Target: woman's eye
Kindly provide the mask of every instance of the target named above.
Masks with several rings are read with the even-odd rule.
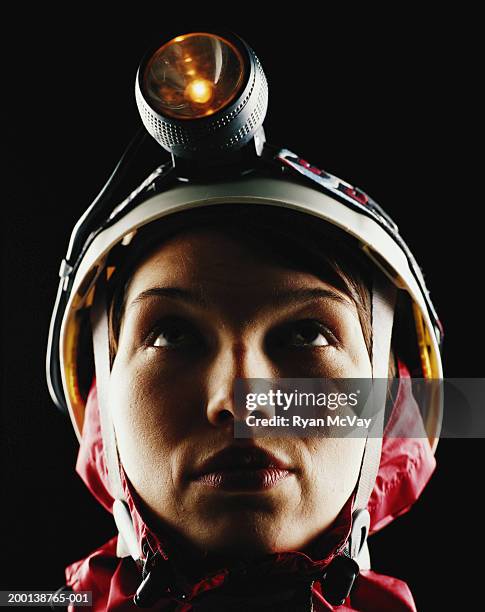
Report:
[[[181,323],[174,322],[172,323],[166,323],[159,326],[152,336],[151,346],[166,348],[176,348],[182,346],[193,344],[195,341],[195,334],[188,326]]]
[[[327,346],[331,344],[332,334],[323,325],[316,321],[310,320],[306,320],[288,325],[278,334],[277,342],[285,345],[289,345],[299,347],[316,347]]]

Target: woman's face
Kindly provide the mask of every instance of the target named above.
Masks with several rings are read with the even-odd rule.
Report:
[[[111,380],[113,416],[121,461],[128,477],[152,517],[171,529],[203,554],[259,554],[304,549],[332,523],[355,488],[365,442],[364,438],[302,437],[234,439],[233,423],[242,410],[233,404],[233,383],[239,378],[371,377],[371,367],[357,311],[350,298],[311,273],[290,269],[254,253],[251,248],[212,229],[198,229],[172,237],[138,267],[127,290],[126,304]],[[202,476],[203,465],[220,451],[230,446],[258,448],[268,452],[287,469],[284,476],[262,486],[243,480],[225,487],[223,478]],[[307,289],[325,290],[318,296],[301,295]]]

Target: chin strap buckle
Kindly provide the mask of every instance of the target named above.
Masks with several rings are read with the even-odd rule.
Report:
[[[332,606],[341,606],[349,595],[355,580],[359,573],[360,569],[358,563],[345,554],[342,554],[335,557],[326,569],[321,583],[324,597]]]
[[[334,558],[326,569],[321,582],[324,597],[331,605],[338,606],[343,605],[346,599],[349,595],[356,579],[360,572],[359,557],[364,550],[370,526],[370,516],[367,509],[361,509],[353,512],[352,519],[352,527],[347,546],[342,553]]]
[[[354,511],[352,515],[352,526],[348,542],[348,555],[360,565],[359,558],[365,547],[370,527],[370,515],[367,509],[360,509]]]
[[[142,580],[133,598],[133,603],[139,608],[148,608],[152,607],[163,597],[169,599],[173,602],[184,603],[188,595],[183,590],[187,587],[179,579],[179,575],[175,572],[173,567],[158,551],[153,553],[146,547],[142,568]]]

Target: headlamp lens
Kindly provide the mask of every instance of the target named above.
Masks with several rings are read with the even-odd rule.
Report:
[[[157,50],[148,63],[144,73],[143,83],[144,93],[148,102],[161,114],[180,119],[195,119],[213,114],[228,104],[237,94],[244,76],[244,62],[241,54],[232,43],[216,35],[205,33],[192,33],[174,38]]]

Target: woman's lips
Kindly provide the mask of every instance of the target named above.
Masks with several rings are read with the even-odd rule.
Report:
[[[193,481],[212,488],[227,491],[264,491],[273,487],[293,473],[293,469],[285,459],[280,459],[265,449],[250,443],[233,443],[213,455],[192,472],[191,478]]]
[[[266,490],[271,488],[293,473],[289,470],[270,467],[257,469],[239,469],[223,470],[202,474],[195,481],[216,489],[231,491],[241,491],[245,490],[250,491]]]

